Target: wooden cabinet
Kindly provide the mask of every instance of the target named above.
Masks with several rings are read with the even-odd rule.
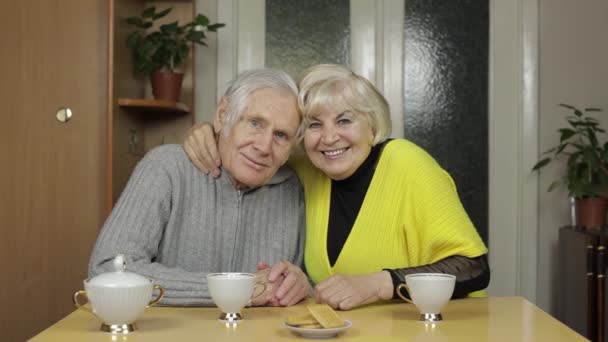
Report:
[[[0,101],[3,105],[0,129],[0,268],[2,272],[0,290],[0,341],[24,341],[56,322],[74,309],[71,299],[72,294],[83,286],[82,282],[87,276],[88,259],[100,226],[104,219],[107,94],[109,90],[108,75],[109,0],[25,1],[4,0],[0,30],[6,33],[2,40],[0,90]],[[72,118],[64,123],[57,120],[56,113],[62,107],[71,108]]]
[[[3,32],[10,32],[3,39],[0,63],[3,67],[0,79],[0,102],[4,105],[0,129],[0,232],[0,268],[3,274],[0,289],[0,341],[25,341],[73,311],[72,294],[83,287],[82,281],[87,277],[88,262],[94,242],[114,199],[120,191],[144,151],[163,142],[178,141],[191,124],[194,87],[190,71],[184,82],[183,105],[176,105],[177,112],[167,112],[166,106],[143,113],[140,108],[118,105],[118,98],[147,98],[146,81],[134,78],[131,71],[130,53],[125,46],[125,36],[129,29],[124,22],[125,18],[139,12],[152,3],[141,0],[96,0],[34,1],[8,0],[3,2],[4,16],[0,23]],[[175,16],[192,18],[193,1],[164,1],[157,6],[175,6]],[[69,121],[61,123],[56,117],[57,110],[70,107],[73,115]],[[130,151],[129,138],[138,137],[135,148]]]
[[[608,229],[583,229],[576,227],[569,226],[560,228],[559,237],[559,273],[557,318],[581,334],[593,341],[608,341],[605,329],[607,323],[606,310],[607,303],[605,298],[606,290],[606,248],[608,244]]]

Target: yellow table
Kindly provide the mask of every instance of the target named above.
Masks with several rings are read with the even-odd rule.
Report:
[[[451,301],[443,311],[444,322],[432,325],[416,322],[419,315],[413,305],[400,302],[394,302],[372,305],[338,313],[344,318],[352,321],[352,327],[335,338],[342,341],[550,341],[586,341],[583,337],[521,297],[496,297],[492,298],[470,298]],[[219,313],[218,308],[180,308],[158,307],[148,308],[137,322],[138,330],[128,335],[113,335],[98,331],[101,322],[93,315],[79,309],[33,338],[32,341],[143,341],[147,342],[162,341],[255,341],[302,340],[301,336],[296,335],[283,326],[282,322],[291,310],[303,310],[297,306],[290,308],[247,308],[243,310],[244,320],[236,326],[229,326],[217,320]]]

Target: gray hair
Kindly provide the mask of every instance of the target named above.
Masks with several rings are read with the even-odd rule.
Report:
[[[248,97],[255,92],[259,90],[268,88],[283,91],[297,99],[298,91],[297,87],[293,79],[285,72],[281,70],[269,68],[263,68],[246,71],[240,74],[230,82],[223,96],[223,101],[225,101],[225,113],[223,125],[224,132],[228,132],[241,116]],[[297,136],[300,136],[300,128]]]
[[[299,84],[300,90],[298,101],[305,121],[311,116],[315,115],[324,107],[328,106],[334,108],[348,109],[365,115],[368,119],[373,132],[373,146],[387,139],[391,132],[391,122],[389,106],[385,98],[370,81],[343,66],[334,64],[320,64],[309,68],[302,73]]]

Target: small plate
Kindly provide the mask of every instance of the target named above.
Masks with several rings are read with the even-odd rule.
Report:
[[[331,338],[336,336],[337,334],[346,330],[352,326],[352,322],[349,320],[344,320],[345,324],[344,326],[335,328],[302,328],[295,326],[288,325],[285,321],[283,325],[292,331],[306,338],[320,339]]]

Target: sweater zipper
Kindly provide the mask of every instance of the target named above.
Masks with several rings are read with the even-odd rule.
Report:
[[[238,236],[240,228],[241,204],[243,195],[241,190],[237,189],[237,197],[236,218],[236,222],[235,235],[233,249],[232,265],[231,266],[232,270],[236,270],[236,262],[237,246]]]

